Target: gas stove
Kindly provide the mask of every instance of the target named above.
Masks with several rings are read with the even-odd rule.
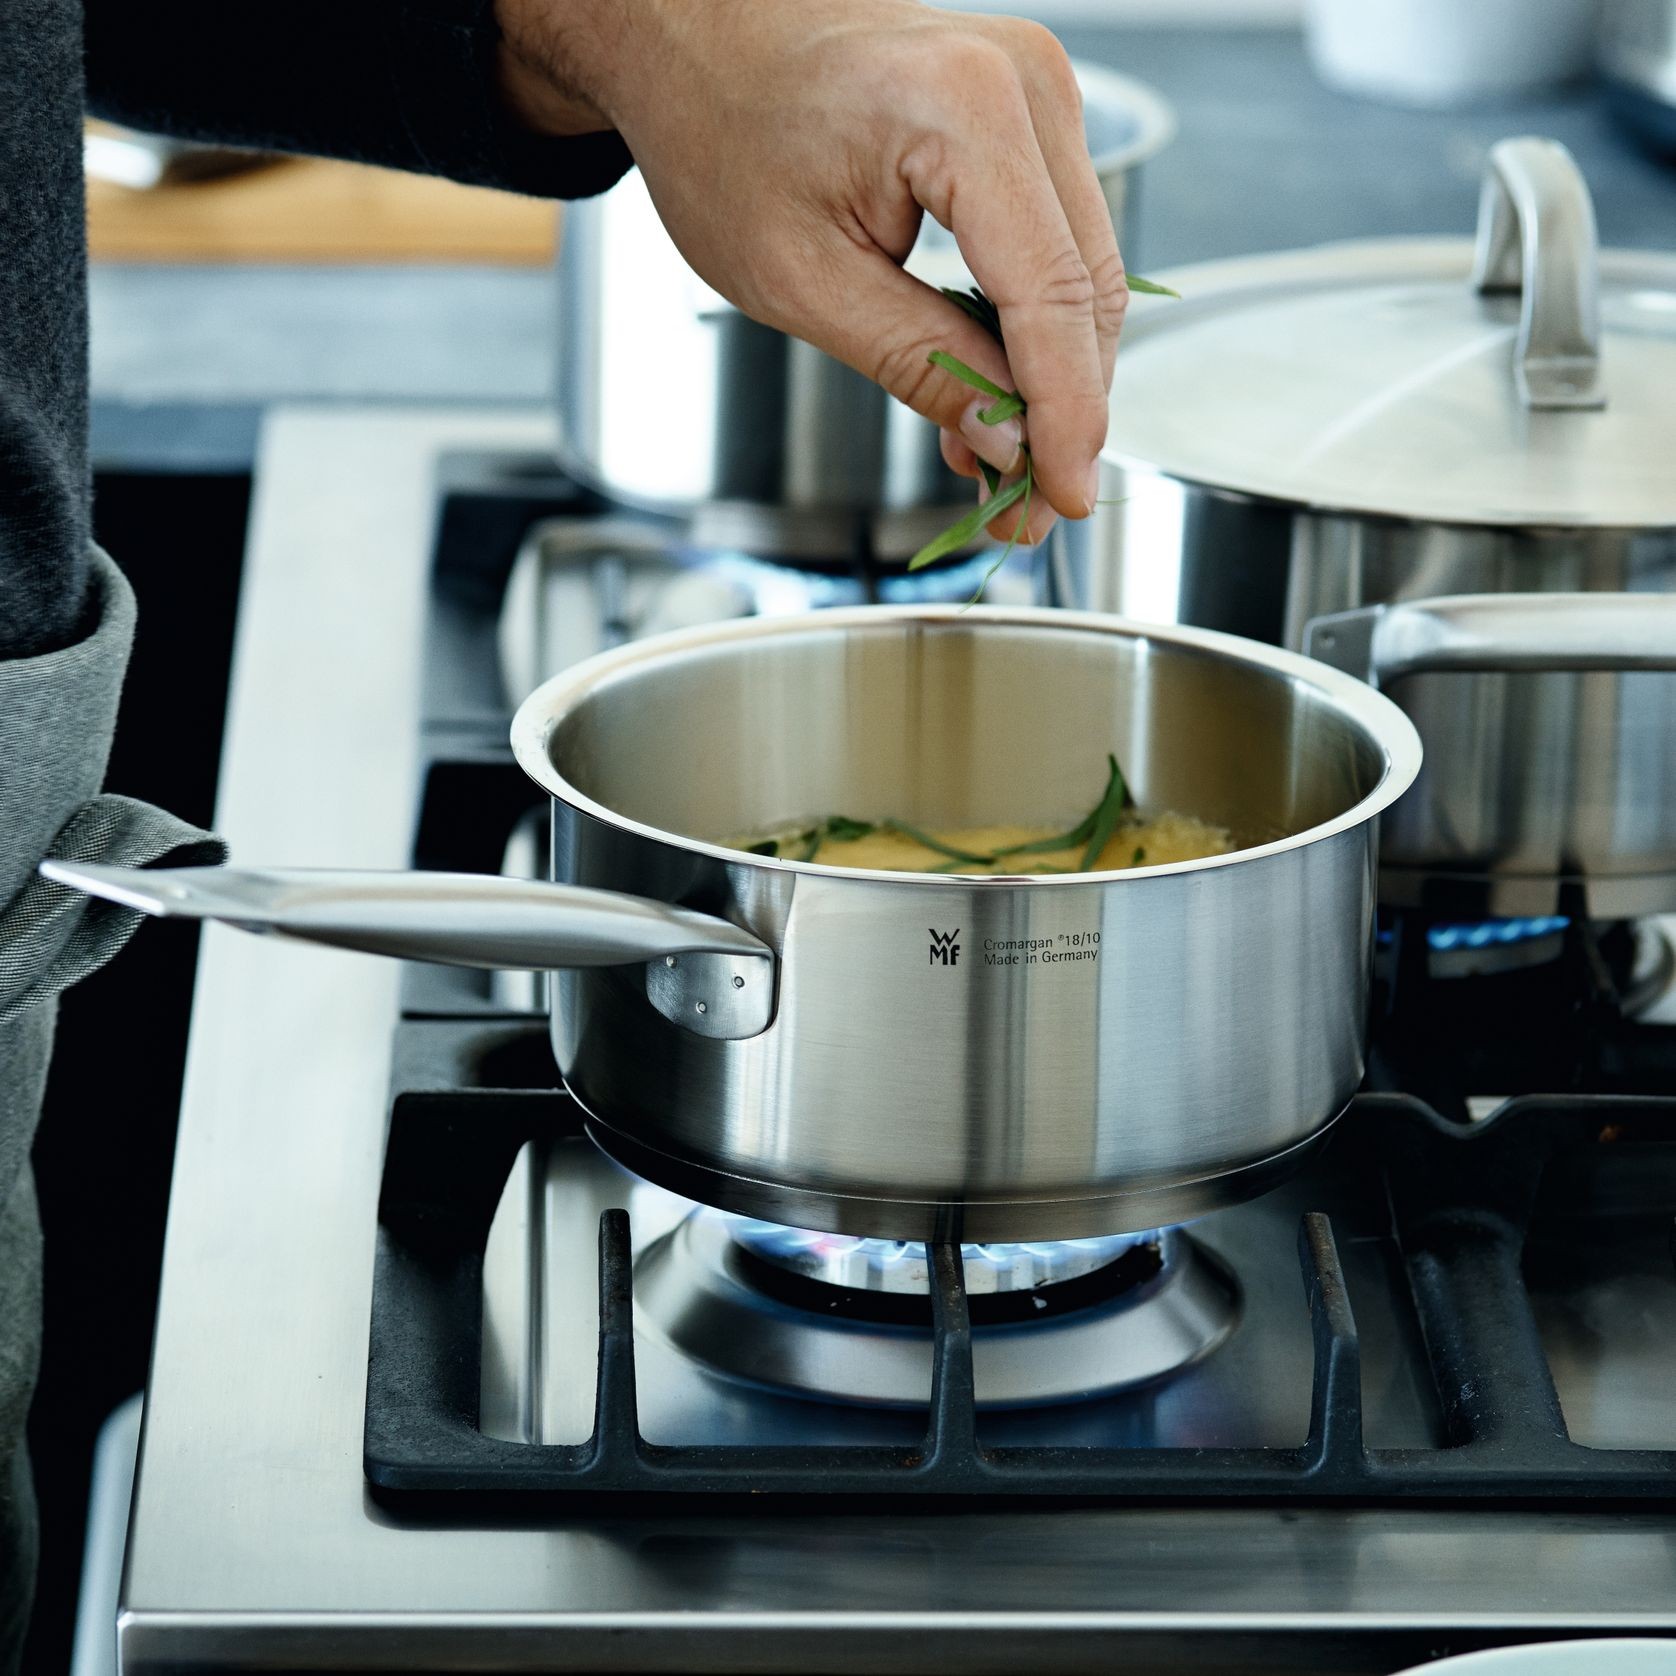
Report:
[[[1676,1334],[1676,1035],[1663,933],[1569,914],[1529,925],[1385,925],[1369,1083],[1308,1167],[1266,1196],[1183,1227],[1025,1245],[911,1245],[814,1233],[712,1211],[638,1180],[592,1147],[583,1115],[554,1084],[540,983],[527,977],[414,967],[206,933],[122,1620],[123,1668],[441,1669],[1383,1671],[1492,1642],[1676,1630]],[[682,547],[666,528],[595,504],[545,467],[543,424],[514,416],[292,413],[264,437],[219,820],[242,860],[539,872],[542,809],[505,748],[508,704],[537,679],[607,643],[719,616],[971,591],[973,576],[801,571]]]

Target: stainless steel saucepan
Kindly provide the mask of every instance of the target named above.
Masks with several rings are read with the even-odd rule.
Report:
[[[374,952],[494,967],[553,968],[551,1034],[558,1067],[602,1148],[643,1176],[703,1201],[797,1225],[909,1239],[1023,1240],[1155,1227],[1258,1192],[1306,1155],[1350,1097],[1361,1074],[1374,907],[1375,821],[1413,781],[1421,760],[1414,728],[1391,702],[1359,681],[1295,654],[1215,634],[1057,611],[856,610],[741,621],[641,642],[590,660],[540,687],[518,711],[512,740],[521,766],[552,798],[554,884],[456,876],[121,870],[49,864],[50,876],[153,913],[193,915]],[[944,826],[1072,817],[1094,801],[1108,750],[1120,758],[1140,805],[1188,811],[1229,827],[1244,848],[1228,856],[1107,874],[1012,877],[869,873],[741,853],[732,837],[834,812]]]

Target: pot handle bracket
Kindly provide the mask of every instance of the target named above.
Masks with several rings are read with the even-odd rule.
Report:
[[[1408,676],[1441,673],[1620,673],[1676,671],[1676,596],[1600,592],[1466,595],[1366,607],[1313,619],[1305,628],[1305,654],[1378,687]]]
[[[1480,294],[1522,294],[1514,367],[1517,392],[1530,410],[1594,409],[1606,406],[1599,354],[1598,241],[1595,213],[1588,187],[1570,152],[1556,142],[1534,136],[1501,140],[1490,152],[1482,186],[1471,283]]]
[[[776,961],[771,947],[732,922],[646,898],[569,885],[478,874],[210,867],[147,869],[47,861],[39,869],[48,879],[152,916],[221,921],[243,930],[391,957],[490,970],[541,970],[643,965],[649,1003],[668,1020],[701,1037],[740,1041],[763,1033],[775,1014]]]

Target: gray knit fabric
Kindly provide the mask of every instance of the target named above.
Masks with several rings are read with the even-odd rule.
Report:
[[[0,660],[0,929],[0,1672],[15,1668],[33,1576],[36,1525],[21,1441],[38,1363],[41,1271],[40,1231],[28,1158],[48,1067],[59,991],[108,962],[130,935],[140,915],[53,884],[34,872],[41,856],[136,865],[220,861],[226,852],[214,837],[133,799],[99,795],[136,618],[132,590],[110,559],[96,550],[91,554],[91,633],[69,646],[36,658]]]
[[[29,881],[0,919],[0,1030],[107,963],[128,939],[141,916],[136,912],[36,876]],[[104,795],[82,804],[59,832],[48,851],[53,858],[70,861],[111,861],[142,867],[167,859],[171,865],[213,864],[225,859],[225,846],[211,836],[150,805],[120,796]]]

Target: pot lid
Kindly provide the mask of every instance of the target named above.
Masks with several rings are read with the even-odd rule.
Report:
[[[1131,314],[1112,387],[1107,458],[1201,484],[1312,507],[1456,523],[1510,526],[1676,527],[1676,257],[1597,249],[1592,203],[1571,155],[1552,141],[1518,138],[1494,147],[1486,175],[1476,241],[1379,241],[1201,265],[1172,275],[1184,301],[1141,299]]]

